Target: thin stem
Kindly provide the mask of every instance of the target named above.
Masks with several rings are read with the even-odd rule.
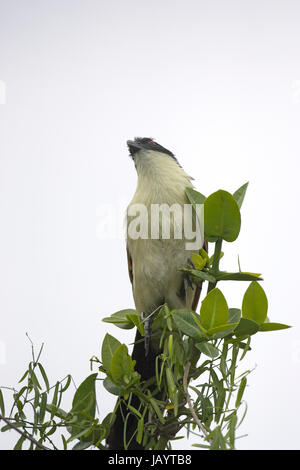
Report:
[[[26,433],[22,431],[16,426],[14,424],[10,422],[10,420],[0,415],[0,420],[2,420],[10,427],[16,431],[25,438],[32,442],[34,444],[42,450],[52,450],[48,448],[39,443],[39,442],[32,437],[30,436]]]
[[[222,243],[222,239],[220,238],[216,241],[215,245],[215,249],[214,251],[213,262],[211,272],[212,275],[216,275],[219,271],[219,265],[221,253]],[[217,283],[217,281],[215,282],[209,282],[207,293],[208,293],[213,289],[214,289]]]
[[[199,419],[194,409],[192,404],[190,394],[189,396],[187,380],[189,374],[189,370],[191,365],[191,361],[188,361],[184,372],[183,383],[183,385],[186,396],[189,409],[195,421],[199,428],[204,434],[206,436],[207,436],[207,432],[205,428]]]

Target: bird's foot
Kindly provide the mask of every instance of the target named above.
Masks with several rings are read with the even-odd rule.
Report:
[[[149,353],[150,349],[151,333],[153,319],[152,316],[148,316],[143,312],[141,312],[141,318],[144,324],[145,335],[144,337],[145,353],[145,357],[147,357]]]

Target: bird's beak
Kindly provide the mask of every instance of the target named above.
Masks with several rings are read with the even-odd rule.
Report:
[[[142,149],[142,145],[135,141],[129,140],[128,139],[127,143],[129,150],[129,151],[132,157],[136,152],[137,152]]]

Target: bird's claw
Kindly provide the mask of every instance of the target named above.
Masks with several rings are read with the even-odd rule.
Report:
[[[149,353],[150,349],[151,333],[151,329],[153,320],[152,317],[148,316],[143,312],[141,312],[141,317],[144,324],[144,328],[145,334],[144,338],[145,352],[145,357],[147,357]]]

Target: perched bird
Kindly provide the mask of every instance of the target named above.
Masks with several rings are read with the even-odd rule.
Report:
[[[187,187],[193,187],[191,179],[182,168],[172,152],[168,150],[150,138],[137,138],[127,141],[130,155],[134,162],[137,171],[138,179],[136,191],[132,200],[127,209],[127,252],[129,276],[132,286],[136,309],[146,317],[150,315],[161,306],[166,303],[170,309],[188,308],[195,310],[199,300],[201,285],[194,286],[179,269],[187,265],[193,253],[198,251],[201,246],[196,249],[187,249],[187,241],[184,232],[180,238],[176,230],[183,220],[183,206],[189,204],[185,191]],[[132,357],[136,362],[135,370],[141,375],[141,380],[147,380],[155,375],[155,359],[158,353],[149,344],[145,345],[139,332],[137,331]],[[110,449],[124,449],[124,420],[128,414],[124,406],[118,408],[116,418],[110,432],[107,442]],[[133,436],[136,431],[137,422],[135,417],[131,415],[127,417],[125,442],[130,442],[127,449],[142,449]],[[165,211],[166,218],[165,223],[169,222],[170,230],[170,237],[163,236],[163,216],[160,212],[154,221],[159,227],[153,227],[153,208],[162,207],[173,207],[179,209],[176,216],[170,211]],[[144,208],[144,222],[145,233],[137,238],[133,232],[137,225],[130,225],[138,208]],[[137,397],[133,396],[132,405],[138,409],[139,401]],[[193,216],[191,212],[184,216],[189,217],[191,226]]]

